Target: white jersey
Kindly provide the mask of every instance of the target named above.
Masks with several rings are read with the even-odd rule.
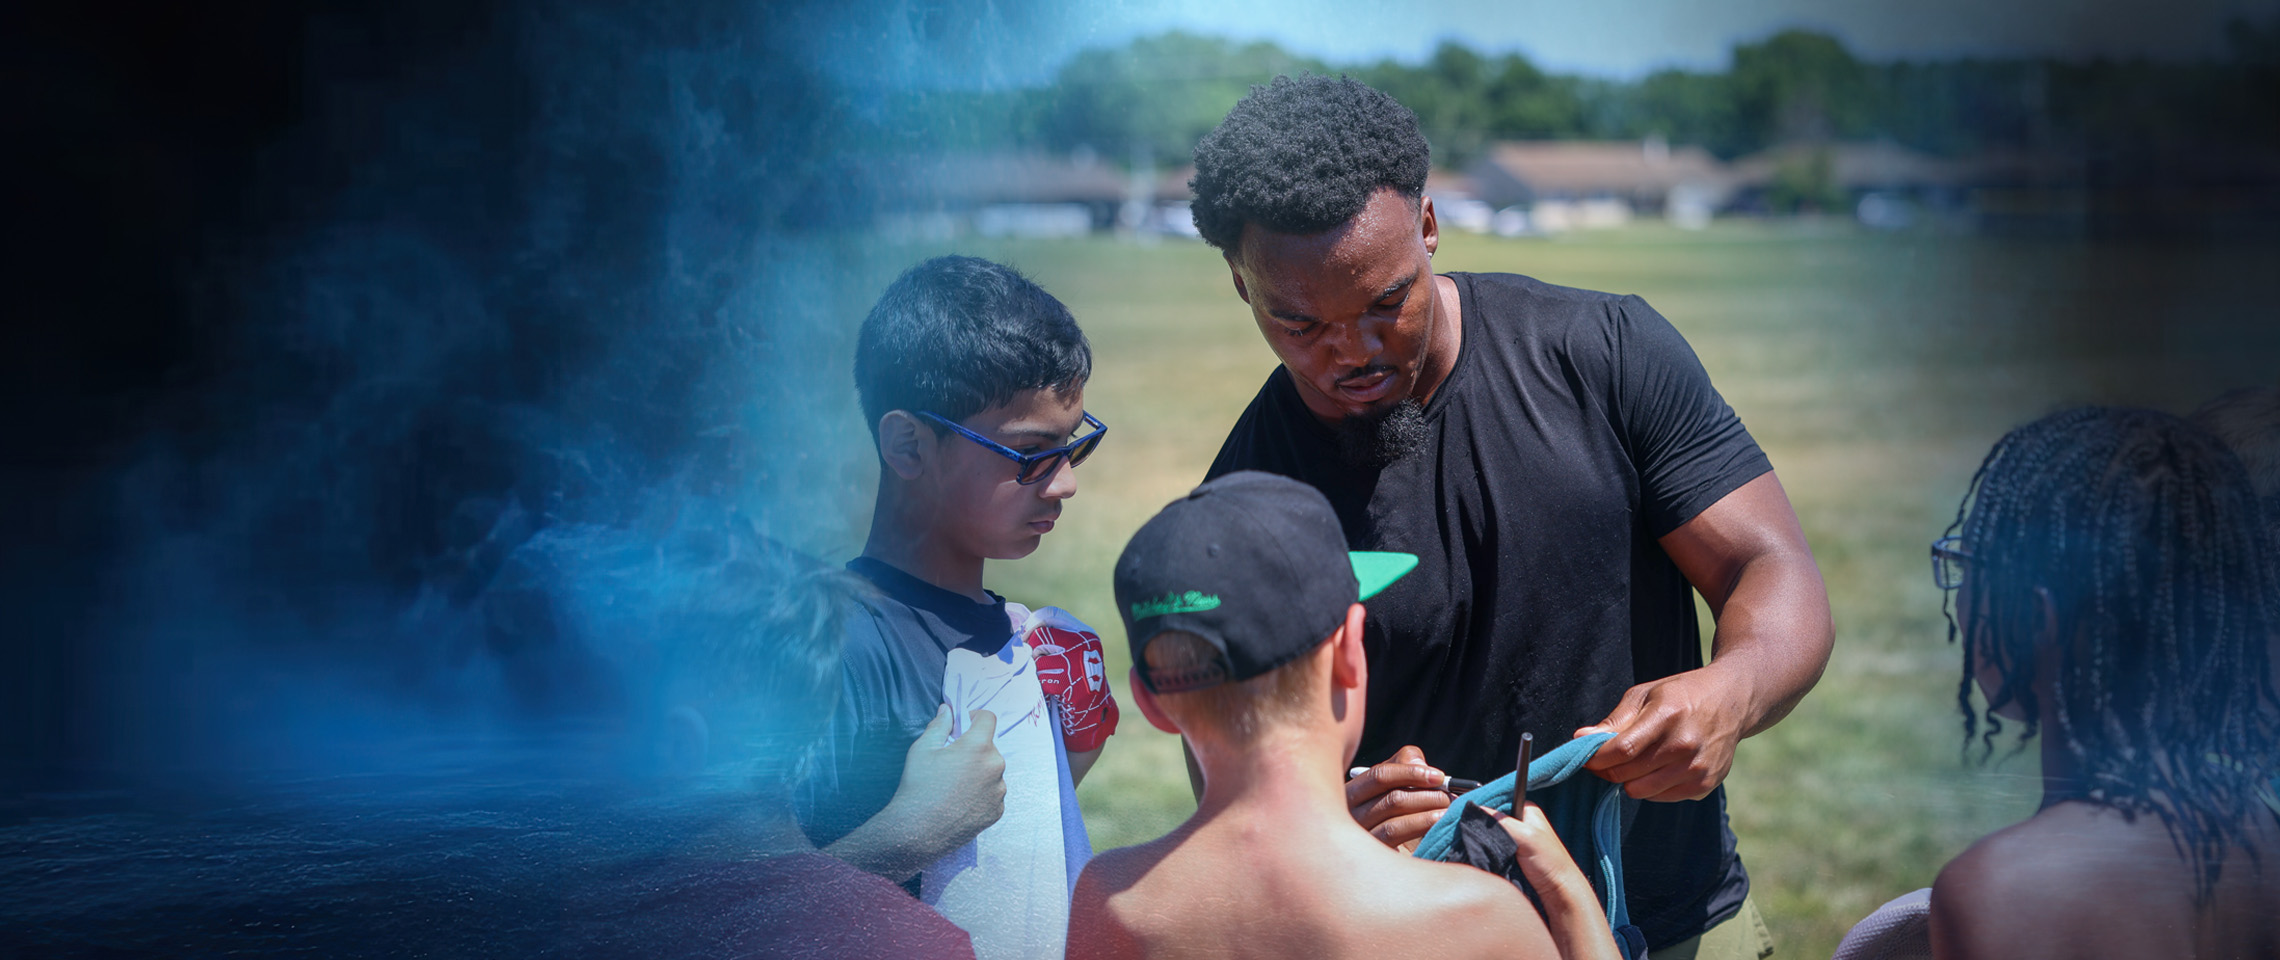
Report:
[[[1091,852],[1080,816],[1060,732],[1058,708],[1043,696],[1029,644],[1024,639],[1035,615],[1018,604],[1006,604],[1016,634],[996,654],[987,656],[965,649],[951,650],[945,667],[944,698],[950,707],[953,738],[966,732],[972,710],[987,709],[997,716],[995,743],[1005,762],[1005,814],[968,844],[944,857],[922,873],[921,898],[970,934],[978,960],[1020,960],[1063,956],[1071,891]]]

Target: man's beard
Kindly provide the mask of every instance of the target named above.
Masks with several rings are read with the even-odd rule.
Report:
[[[1350,467],[1381,468],[1426,449],[1430,441],[1430,432],[1421,404],[1414,399],[1406,399],[1391,407],[1345,418],[1338,424],[1337,431],[1341,459]]]

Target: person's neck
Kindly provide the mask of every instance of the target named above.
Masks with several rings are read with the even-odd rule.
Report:
[[[1412,397],[1420,404],[1428,403],[1453,371],[1462,349],[1462,306],[1458,286],[1452,278],[1434,273],[1433,288],[1435,297],[1436,327],[1424,370],[1412,392]]]
[[[1270,814],[1264,821],[1286,826],[1318,823],[1325,818],[1351,823],[1351,814],[1345,807],[1341,764],[1344,751],[1335,731],[1317,732],[1286,724],[1266,730],[1255,741],[1238,747],[1221,744],[1198,744],[1198,761],[1205,775],[1205,787],[1196,812],[1199,820],[1230,814],[1241,816],[1257,810]]]
[[[927,583],[984,604],[992,601],[983,587],[984,558],[963,551],[940,536],[932,523],[940,514],[927,504],[918,504],[890,489],[890,480],[882,479],[874,510],[874,518],[861,556],[882,562]]]
[[[2087,775],[2066,745],[2067,736],[2059,724],[2049,690],[2038,687],[2036,694],[2044,706],[2037,736],[2043,793],[2038,812],[2068,800],[2094,800]]]

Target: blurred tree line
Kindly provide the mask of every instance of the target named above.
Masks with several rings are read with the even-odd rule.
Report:
[[[1730,65],[1722,73],[1670,69],[1623,81],[1546,72],[1518,53],[1484,54],[1449,40],[1420,63],[1329,64],[1266,44],[1172,32],[1078,53],[1042,88],[993,92],[909,91],[883,106],[880,129],[906,146],[1035,148],[1090,152],[1112,162],[1182,164],[1195,143],[1250,86],[1278,74],[1343,73],[1385,90],[1417,113],[1442,166],[1463,167],[1492,141],[1508,139],[1635,139],[1658,136],[1729,158],[1789,141],[1885,138],[1932,154],[1957,155],[2011,147],[2072,149],[2111,143],[2272,145],[2280,85],[2280,25],[2235,21],[2227,27],[2228,55],[2193,64],[2136,60],[1972,59],[1882,63],[1862,61],[1830,35],[1795,29],[1734,48]]]

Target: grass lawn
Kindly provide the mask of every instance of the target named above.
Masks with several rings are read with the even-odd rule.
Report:
[[[1741,745],[1729,783],[1732,823],[1782,957],[1827,957],[1846,927],[1886,899],[1930,883],[1941,865],[1979,835],[2030,814],[2040,792],[2032,753],[1982,768],[1959,760],[1958,667],[1929,577],[1926,544],[1942,532],[1977,461],[2004,429],[2074,402],[2136,403],[2182,412],[2224,388],[2274,379],[2280,326],[2243,312],[2280,292],[2270,250],[1865,235],[1839,223],[1727,224],[1697,235],[1652,225],[1548,241],[1451,235],[1436,262],[1440,270],[1519,271],[1556,283],[1643,295],[1689,338],[1718,386],[1774,461],[1827,578],[1838,628],[1838,648],[1820,685],[1782,725]],[[1110,592],[1110,567],[1126,539],[1157,508],[1197,483],[1226,432],[1274,364],[1214,251],[1195,243],[1144,245],[1104,239],[1069,242],[963,242],[955,250],[1017,264],[1069,304],[1093,341],[1097,363],[1086,406],[1112,426],[1105,446],[1080,472],[1080,494],[1035,556],[991,566],[991,586],[1013,599],[1065,606],[1102,631],[1119,686],[1128,662]],[[1096,846],[1104,849],[1156,837],[1193,810],[1177,744],[1127,707],[1119,734],[1079,792]],[[867,247],[853,317],[896,270],[947,247]]]

